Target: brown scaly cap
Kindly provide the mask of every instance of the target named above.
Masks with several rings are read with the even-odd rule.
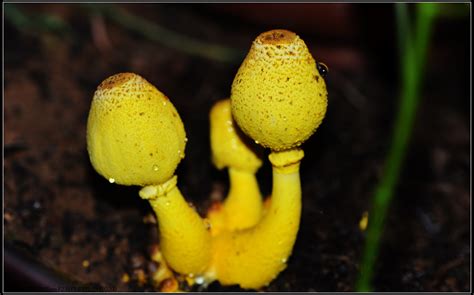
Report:
[[[294,33],[286,30],[280,29],[275,29],[261,34],[257,37],[255,41],[264,44],[278,45],[289,44],[293,43],[295,39],[298,36]]]

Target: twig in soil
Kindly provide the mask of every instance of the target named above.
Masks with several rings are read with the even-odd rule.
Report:
[[[395,123],[395,127],[390,148],[385,165],[385,172],[375,191],[371,211],[365,246],[359,275],[356,285],[356,291],[371,291],[374,268],[380,245],[380,240],[383,230],[386,217],[400,173],[408,145],[419,99],[424,66],[426,59],[428,45],[431,34],[433,21],[438,11],[437,3],[419,3],[416,7],[417,16],[416,20],[415,35],[412,35],[411,28],[409,21],[407,4],[397,3],[396,9],[398,38],[400,49],[402,82],[400,104]]]
[[[231,63],[235,63],[239,62],[243,59],[245,52],[234,48],[228,47],[218,44],[201,41],[181,34],[163,27],[156,23],[151,22],[117,7],[110,5],[102,5],[94,4],[85,6],[88,10],[94,13],[102,14],[107,18],[119,25],[141,35],[146,38],[166,46],[186,53],[195,56],[202,57],[220,62]]]
[[[468,258],[466,258],[466,254],[460,254],[462,255],[453,260],[451,260],[441,266],[433,275],[433,281],[429,284],[427,289],[430,290],[435,290],[438,283],[443,281],[443,279],[449,279],[449,276],[450,272],[457,268],[458,268],[464,264],[464,263],[468,264]]]

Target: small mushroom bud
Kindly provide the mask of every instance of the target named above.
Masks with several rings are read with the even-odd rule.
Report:
[[[211,128],[210,129],[211,145],[213,161],[217,168],[221,169],[225,167],[229,167],[254,173],[261,167],[262,161],[257,152],[261,152],[258,145],[256,145],[245,136],[241,132],[232,119],[231,113],[230,100],[226,99],[216,103],[211,110],[210,115]]]
[[[231,114],[230,99],[225,99],[215,103],[210,112],[210,133],[212,156],[215,166],[219,169],[228,168],[230,183],[230,187],[229,192],[223,206],[217,206],[208,212],[208,217],[212,225],[212,233],[216,234],[223,229],[230,230],[244,229],[254,226],[261,218],[263,210],[262,199],[255,174],[262,164],[261,155],[262,148],[254,143],[246,136],[242,133],[232,118]]]

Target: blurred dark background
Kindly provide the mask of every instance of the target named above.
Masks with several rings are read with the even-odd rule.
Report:
[[[304,206],[299,236],[287,268],[265,291],[352,291],[358,271],[365,233],[359,226],[360,219],[369,208],[373,190],[380,177],[390,140],[399,94],[399,60],[393,4],[4,4],[4,45],[4,206],[5,240],[33,256],[43,265],[67,276],[70,280],[94,286],[97,290],[140,291],[158,290],[150,278],[156,266],[149,258],[150,247],[157,243],[156,222],[147,203],[137,196],[138,189],[111,185],[95,173],[89,163],[85,143],[85,125],[92,95],[98,84],[108,76],[125,71],[140,74],[168,96],[182,117],[189,140],[185,159],[177,170],[181,192],[204,214],[211,199],[223,198],[228,188],[226,174],[213,168],[210,161],[208,111],[215,101],[229,96],[233,77],[255,37],[266,30],[281,28],[294,31],[306,42],[316,60],[330,66],[326,79],[329,95],[328,113],[317,133],[303,146],[306,155],[302,165],[303,201]],[[389,217],[375,278],[376,291],[469,291],[470,233],[469,229],[470,203],[470,4],[443,4],[443,14],[436,21],[428,58],[421,101],[406,163]],[[266,164],[258,174],[264,194],[269,194],[271,186],[271,168]],[[5,285],[5,291],[23,291],[24,285],[10,276]],[[236,287],[223,287],[215,283],[207,291],[236,291]]]

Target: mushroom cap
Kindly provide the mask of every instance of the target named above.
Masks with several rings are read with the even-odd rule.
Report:
[[[255,145],[252,141],[243,134],[233,120],[231,113],[230,99],[226,99],[217,102],[212,108],[210,112],[210,129],[211,145],[213,162],[218,169],[226,167],[230,167],[254,173],[262,165],[262,161],[259,155],[259,146]]]
[[[261,145],[276,151],[285,150],[299,146],[310,137],[321,123],[325,115],[327,106],[327,93],[325,81],[318,71],[315,62],[303,40],[293,32],[282,30],[273,30],[261,34],[255,39],[249,52],[232,83],[231,98],[232,116],[244,132]]]
[[[138,185],[142,186],[163,183],[172,177],[178,164],[184,156],[186,137],[183,124],[176,110],[168,98],[151,84],[139,75],[131,73],[120,73],[106,79],[98,87],[93,98],[87,124],[87,146],[91,162],[96,171],[111,182],[115,182],[123,185]]]

